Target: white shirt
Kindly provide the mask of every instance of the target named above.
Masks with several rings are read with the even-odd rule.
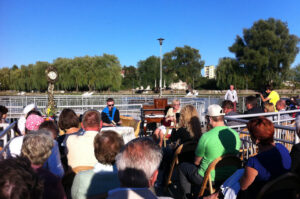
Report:
[[[15,157],[20,155],[21,154],[21,150],[23,142],[24,136],[20,136],[16,137],[12,140],[11,141],[8,147],[9,152],[9,156],[11,157]]]
[[[225,100],[230,100],[230,101],[238,103],[238,99],[236,90],[231,90],[233,91],[229,90],[228,90],[225,95]]]

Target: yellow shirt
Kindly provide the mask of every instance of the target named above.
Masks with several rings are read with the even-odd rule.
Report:
[[[277,112],[276,108],[276,104],[278,100],[279,102],[280,98],[279,94],[275,91],[271,91],[271,92],[268,96],[267,98],[269,98],[269,102],[273,104],[276,112]]]

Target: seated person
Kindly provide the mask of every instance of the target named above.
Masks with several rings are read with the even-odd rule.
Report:
[[[258,106],[257,99],[255,96],[249,96],[245,98],[247,99],[246,100],[245,104],[247,109],[248,110],[244,112],[244,114],[248,114],[263,113],[263,110]]]
[[[234,111],[234,103],[232,101],[228,100],[224,100],[222,103],[222,108],[226,116],[230,116],[237,115],[239,114]],[[243,124],[235,121],[233,121],[229,120],[225,120],[226,127],[227,126],[231,126],[240,125]]]
[[[52,199],[54,198],[59,199],[66,199],[65,193],[63,187],[59,178],[46,169],[42,168],[42,166],[48,158],[54,145],[52,137],[47,133],[49,132],[42,130],[34,131],[26,135],[23,142],[21,156],[29,159],[31,163],[31,166],[37,174],[44,182],[44,188],[43,199]]]
[[[172,108],[169,108],[165,117],[165,121],[167,122],[171,122],[170,125],[170,126],[174,127],[176,122],[176,113],[180,113],[181,108],[180,107],[180,101],[178,99],[174,99],[172,102]]]
[[[278,100],[276,104],[276,108],[278,112],[282,112],[286,111],[286,104],[285,100]],[[289,122],[292,120],[290,119],[294,119],[288,114],[280,114],[280,120],[284,120],[285,122]],[[288,120],[290,121],[287,121]]]
[[[241,190],[239,195],[247,194],[247,198],[256,198],[256,194],[258,194],[261,188],[268,182],[284,174],[290,170],[291,166],[291,158],[288,151],[282,144],[278,143],[274,143],[274,126],[272,122],[264,117],[259,117],[248,121],[247,127],[251,136],[252,142],[258,146],[258,154],[254,156],[249,158],[247,163],[245,167],[245,171],[243,175],[240,180]]]
[[[99,162],[94,166],[94,169],[79,172],[75,177],[72,187],[72,199],[79,199],[89,197],[109,191],[109,190],[120,186],[120,183],[118,179],[118,175],[117,170],[115,166],[115,157],[120,151],[124,144],[123,139],[120,135],[113,131],[106,131],[100,134],[97,134],[94,140],[95,156]]]
[[[268,102],[265,102],[264,105],[264,110],[265,114],[267,112],[275,112],[275,109],[273,104]],[[275,116],[273,115],[265,117],[271,121],[274,121],[275,120]]]
[[[113,106],[115,105],[114,102],[113,98],[108,98],[107,101],[107,107],[105,107],[101,113],[102,122],[103,127],[112,127],[121,125],[120,116],[119,110]]]

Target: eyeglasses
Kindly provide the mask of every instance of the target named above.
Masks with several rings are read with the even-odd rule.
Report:
[[[111,104],[107,106],[111,107],[112,106],[113,108],[114,104]]]

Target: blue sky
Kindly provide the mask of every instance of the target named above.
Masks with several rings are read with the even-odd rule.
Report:
[[[46,61],[50,62],[59,57],[72,58],[78,56],[88,56],[100,55],[104,53],[113,54],[119,58],[121,65],[137,65],[137,62],[153,55],[159,56],[159,44],[156,39],[160,37],[166,38],[163,44],[163,52],[168,52],[179,46],[189,45],[194,48],[199,49],[201,56],[206,65],[217,65],[220,57],[235,57],[227,48],[232,45],[237,35],[242,35],[243,28],[250,28],[255,21],[272,17],[287,22],[290,32],[300,37],[300,0],[294,0],[163,0],[57,0],[0,0],[0,67],[34,63],[38,61]],[[292,67],[300,63],[299,53]]]

